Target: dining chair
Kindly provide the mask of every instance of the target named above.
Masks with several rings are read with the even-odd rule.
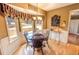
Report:
[[[32,46],[32,40],[33,32],[31,31],[29,32],[25,32],[24,35],[27,42],[27,46]]]
[[[44,31],[43,29],[43,33],[45,37],[45,40],[43,40],[47,42],[46,43],[48,46],[49,47],[48,41],[50,33],[50,30],[49,29],[45,29]]]

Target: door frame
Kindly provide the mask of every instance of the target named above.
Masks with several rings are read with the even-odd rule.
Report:
[[[69,12],[69,16],[68,27],[68,38],[69,36],[69,32],[70,24],[72,12],[76,10],[70,10]],[[78,10],[79,10],[79,9],[75,9]],[[67,42],[69,41],[68,39]]]

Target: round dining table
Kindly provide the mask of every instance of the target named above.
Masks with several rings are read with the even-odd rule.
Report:
[[[35,34],[34,34],[32,38],[32,41],[34,49],[35,51],[35,48],[41,48],[42,54],[44,54],[43,51],[42,46],[43,48],[43,42],[45,39],[44,35],[39,33]]]

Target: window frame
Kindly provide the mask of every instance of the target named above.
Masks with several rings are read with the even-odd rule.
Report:
[[[8,22],[7,20],[9,16],[5,16],[5,18],[7,30],[8,37],[9,43],[12,43],[18,40],[19,38],[17,28],[15,19],[13,19],[15,23],[15,24],[16,36],[17,39],[13,39],[15,40],[12,39],[16,37],[10,38],[11,35],[9,35],[9,31]]]

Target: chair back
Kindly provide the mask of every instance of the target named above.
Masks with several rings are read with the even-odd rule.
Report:
[[[28,32],[24,32],[24,36],[28,44],[27,33]]]
[[[47,29],[43,31],[44,35],[46,38],[47,41],[49,38],[50,31],[51,30]]]
[[[27,42],[27,44],[33,45],[32,44],[32,40],[33,32],[31,31],[29,32],[25,32],[24,35]]]

